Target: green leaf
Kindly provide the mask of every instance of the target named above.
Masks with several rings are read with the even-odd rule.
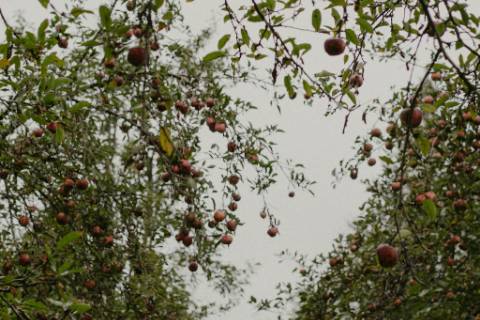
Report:
[[[219,40],[217,46],[219,50],[223,49],[225,45],[226,45],[230,38],[231,37],[230,34],[227,34],[225,35],[221,38]]]
[[[48,19],[45,19],[40,25],[37,31],[37,37],[41,43],[45,41],[45,30],[47,29],[48,25]]]
[[[91,14],[95,13],[90,10],[87,10],[80,7],[75,7],[71,10],[70,14],[74,17],[77,18],[79,16],[83,14]]]
[[[427,138],[423,136],[419,136],[416,140],[416,143],[421,152],[424,156],[427,156],[430,151],[431,147],[431,143],[430,142]]]
[[[69,244],[74,241],[82,237],[83,233],[78,231],[72,231],[59,240],[57,244],[57,250],[61,250],[62,249]]]
[[[351,29],[346,29],[346,39],[350,42],[356,45],[360,45],[360,42],[355,32]]]
[[[393,160],[390,158],[386,156],[379,156],[380,159],[387,164],[391,165],[392,163],[393,165]]]
[[[64,135],[65,133],[63,128],[62,127],[58,127],[55,133],[55,140],[57,144],[61,144],[62,143],[64,139]]]
[[[29,309],[43,311],[48,311],[48,308],[42,303],[33,299],[27,299],[23,304],[23,306]]]
[[[164,2],[164,0],[155,0],[154,2],[154,6],[155,10],[157,10],[163,6]]]
[[[87,107],[90,107],[91,105],[91,103],[85,101],[81,101],[77,103],[70,108],[70,112],[74,113],[78,112]]]
[[[172,142],[169,130],[166,128],[161,127],[160,131],[159,140],[161,149],[164,151],[166,155],[170,157],[173,154],[174,148],[173,142]]]
[[[293,87],[291,82],[291,78],[290,75],[288,75],[284,77],[284,84],[288,93],[288,96],[291,98],[289,99],[294,99],[296,95],[296,93]]]
[[[250,42],[250,38],[248,32],[243,28],[242,27],[241,33],[242,41],[245,45],[249,45]]]
[[[226,56],[226,52],[224,51],[215,51],[211,52],[203,57],[203,62],[209,62],[219,58],[225,57]]]
[[[315,31],[317,32],[320,30],[322,17],[321,18],[321,13],[319,9],[315,9],[312,13],[312,25]]]
[[[90,304],[82,303],[76,302],[78,303],[72,303],[69,307],[70,310],[77,313],[81,314],[86,312],[90,310],[91,308]]]
[[[44,8],[48,8],[47,7],[49,3],[49,0],[39,0],[39,2]]]
[[[428,199],[424,201],[422,205],[423,209],[429,218],[431,220],[435,220],[437,216],[437,208],[433,201],[429,199]]]
[[[107,6],[103,5],[101,7],[100,5],[99,11],[101,22],[101,23],[104,27],[108,29],[111,25],[112,20],[111,19],[111,11]]]

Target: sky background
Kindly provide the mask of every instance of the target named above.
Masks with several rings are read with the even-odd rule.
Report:
[[[287,132],[277,138],[279,152],[286,158],[292,158],[306,166],[306,173],[309,178],[318,182],[313,188],[315,196],[298,192],[293,200],[287,196],[289,190],[285,182],[271,190],[268,199],[272,211],[281,221],[279,236],[272,239],[265,234],[269,223],[258,216],[263,206],[263,200],[241,189],[243,198],[239,204],[238,213],[246,225],[238,229],[234,243],[223,251],[224,259],[241,267],[248,263],[262,263],[250,279],[251,285],[246,288],[245,298],[229,313],[212,317],[207,320],[225,319],[230,320],[254,319],[271,320],[276,318],[274,314],[256,312],[246,301],[251,294],[259,298],[274,297],[276,284],[281,281],[295,281],[297,275],[290,273],[294,265],[287,263],[279,264],[277,254],[286,249],[313,256],[319,253],[327,253],[332,247],[332,240],[342,233],[348,232],[350,223],[359,213],[358,207],[368,196],[360,182],[346,179],[334,190],[331,186],[333,179],[331,172],[341,159],[347,159],[353,155],[352,146],[356,135],[364,135],[376,125],[376,115],[370,114],[366,126],[361,120],[362,110],[357,111],[350,119],[346,134],[341,133],[344,117],[342,113],[325,118],[325,101],[316,100],[312,107],[304,106],[301,99],[283,101],[281,115],[269,103],[270,93],[251,86],[241,86],[231,90],[232,95],[249,100],[263,108],[249,115],[249,120],[258,125],[277,124]],[[391,85],[400,85],[408,79],[408,74],[397,60],[384,63],[377,62],[368,64],[364,84],[360,91],[359,101],[369,101],[374,98],[387,99],[391,93]],[[218,33],[213,37],[210,48],[214,48],[219,37],[231,31],[229,24],[224,24],[220,5],[223,1],[193,1],[185,6],[186,21],[195,31],[216,23]],[[329,57],[324,54],[322,47],[326,36],[317,34],[295,34],[300,40],[310,41],[313,46],[306,63],[311,73],[323,70],[338,72],[342,64],[341,58]],[[44,18],[47,12],[39,5],[37,0],[0,0],[0,7],[11,21],[16,13],[21,12],[28,22],[35,25]],[[212,295],[211,290],[202,286],[194,291],[195,300],[208,302]],[[380,168],[370,168],[365,166],[360,168],[360,177],[371,176]],[[100,5],[102,1],[88,0],[92,7]],[[475,0],[473,10],[480,11],[480,4]],[[62,1],[52,1],[61,8]],[[3,35],[4,26],[0,25],[0,31]],[[243,1],[236,0],[237,5]]]

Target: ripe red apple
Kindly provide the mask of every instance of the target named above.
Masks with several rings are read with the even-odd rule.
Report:
[[[233,185],[237,185],[240,180],[240,177],[236,175],[232,175],[228,177],[228,182]]]
[[[367,162],[369,166],[374,166],[376,163],[376,159],[374,158],[369,158]]]
[[[379,137],[377,138],[381,137],[382,133],[380,129],[378,128],[373,128],[370,133],[371,136],[374,137]]]
[[[427,199],[425,195],[422,193],[423,194],[418,194],[415,199],[415,201],[417,204],[418,205],[422,205],[425,200]]]
[[[351,179],[355,180],[358,176],[358,170],[356,169],[351,169],[350,171],[350,175]]]
[[[461,237],[457,235],[452,235],[448,241],[448,244],[453,246],[460,243],[461,241]]]
[[[205,102],[207,106],[207,107],[211,108],[215,106],[215,100],[213,98],[209,97],[205,100]]]
[[[480,125],[480,115],[477,115],[474,119],[475,124]]]
[[[403,109],[400,115],[401,122],[405,125],[410,126],[414,128],[418,127],[421,123],[423,119],[423,115],[422,111],[418,108],[414,108],[413,110],[409,108]]]
[[[64,37],[57,39],[57,43],[60,48],[66,49],[68,46],[68,39]]]
[[[391,189],[394,191],[399,191],[401,188],[401,182],[397,181],[393,182],[391,184]]]
[[[278,228],[274,226],[272,226],[267,230],[267,234],[271,237],[272,237],[272,238],[276,236],[279,232]]]
[[[463,199],[458,199],[454,201],[453,205],[455,209],[462,210],[466,209],[467,205],[466,201]]]
[[[442,80],[442,76],[440,72],[435,72],[431,73],[431,79],[434,81],[438,81]]]
[[[191,226],[197,218],[196,214],[193,212],[187,212],[184,217],[184,222],[185,220],[186,224]]]
[[[214,129],[216,132],[223,133],[226,131],[226,124],[223,122],[216,122],[215,125]]]
[[[384,145],[387,150],[392,150],[394,146],[393,142],[389,141],[386,141]]]
[[[193,242],[193,237],[188,235],[183,237],[182,242],[184,246],[189,247]]]
[[[18,217],[18,221],[21,226],[25,226],[24,227],[28,225],[30,221],[29,217],[25,215],[21,215]]]
[[[425,191],[425,197],[430,200],[435,201],[436,201],[437,197],[435,193],[436,192],[431,191],[427,191],[426,193]]]
[[[84,287],[90,290],[94,289],[96,286],[96,281],[92,279],[88,279],[84,281]]]
[[[32,133],[33,133],[33,136],[39,138],[43,136],[44,132],[45,131],[41,128],[38,128],[34,129]]]
[[[88,188],[89,184],[89,183],[88,179],[84,178],[83,178],[76,181],[76,185],[77,189],[82,190],[86,190]]]
[[[201,229],[203,227],[203,223],[201,219],[197,218],[193,221],[192,225],[193,227],[193,228],[197,229]]]
[[[104,237],[103,241],[104,245],[108,246],[112,246],[114,242],[114,239],[112,235],[108,235]]]
[[[362,86],[363,84],[364,79],[363,79],[362,75],[356,73],[352,75],[351,76],[349,80],[349,85],[354,88],[357,88]]]
[[[116,75],[113,79],[114,82],[117,87],[119,87],[123,85],[124,83],[124,78],[122,76],[118,75]]]
[[[66,225],[68,223],[69,219],[67,215],[63,212],[58,212],[56,216],[56,220],[58,224],[62,225]]]
[[[198,263],[195,261],[191,261],[189,264],[188,269],[192,272],[196,272],[198,269]]]
[[[432,96],[428,95],[422,98],[422,103],[431,105],[432,104],[434,103],[434,98]]]
[[[233,193],[232,195],[232,199],[237,202],[238,202],[242,199],[241,198],[240,194],[237,193]]]
[[[177,100],[175,103],[175,108],[181,112],[183,114],[187,114],[189,110],[189,106],[188,105],[185,101]]]
[[[228,209],[231,211],[236,211],[238,208],[238,204],[236,202],[232,202],[228,205]]]
[[[473,117],[471,113],[467,111],[465,112],[463,112],[462,115],[463,120],[467,122],[470,121],[474,120],[473,119]]]
[[[75,187],[75,182],[71,179],[70,178],[66,178],[63,183],[63,186],[65,190],[69,190],[73,189],[74,185]]]
[[[215,131],[215,126],[216,122],[214,118],[212,117],[207,117],[206,121],[207,125],[212,132]]]
[[[182,172],[182,173],[189,174],[191,173],[192,167],[190,161],[186,159],[181,159],[180,162],[180,168]]]
[[[346,45],[345,41],[343,39],[339,38],[330,38],[325,41],[324,45],[324,49],[328,55],[333,56],[339,55],[343,53],[345,51]]]
[[[373,150],[373,145],[370,143],[365,143],[363,146],[363,150],[368,153],[369,152]]]
[[[127,59],[130,64],[137,67],[145,65],[147,62],[147,53],[145,49],[141,47],[134,47],[129,49]]]
[[[223,235],[222,235],[221,239],[221,243],[226,245],[230,245],[233,241],[233,237],[229,234],[225,234]]]
[[[58,127],[58,123],[56,122],[51,122],[47,125],[47,129],[52,133],[56,133]]]
[[[19,264],[23,266],[27,266],[31,264],[31,260],[30,256],[26,253],[21,253],[19,256]]]
[[[229,143],[228,141],[227,147],[228,151],[232,153],[236,151],[237,150],[237,146],[235,142],[231,141]]]
[[[399,255],[397,249],[387,244],[380,244],[377,248],[376,250],[380,265],[383,267],[387,268],[392,267],[397,264],[399,257]]]
[[[339,258],[333,257],[329,259],[329,263],[330,267],[334,267],[341,264],[342,262],[342,258]]]
[[[288,193],[288,195],[291,199],[292,198],[295,196],[295,192],[291,191]]]
[[[234,231],[236,230],[238,223],[236,219],[230,219],[226,224],[228,230],[233,232]]]
[[[447,265],[450,266],[454,266],[455,264],[455,259],[452,257],[448,257],[447,260]]]
[[[217,223],[222,221],[226,218],[226,214],[225,211],[221,210],[216,210],[214,213],[213,217],[214,219]]]

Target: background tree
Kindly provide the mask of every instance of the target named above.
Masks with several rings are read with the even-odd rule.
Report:
[[[177,1],[112,1],[92,9],[83,1],[68,2],[61,8],[43,0],[41,4],[48,10],[50,16],[34,29],[10,24],[0,10],[5,30],[5,41],[0,46],[0,99],[1,125],[0,188],[2,228],[0,254],[3,263],[0,298],[2,318],[10,319],[195,319],[204,317],[211,310],[205,306],[196,306],[190,297],[184,270],[202,270],[206,278],[223,294],[230,292],[229,299],[242,287],[244,271],[219,261],[218,247],[227,247],[234,239],[234,234],[241,221],[235,214],[242,196],[237,191],[239,183],[246,183],[262,196],[276,180],[277,171],[288,172],[289,168],[281,166],[269,136],[280,131],[276,126],[257,128],[240,121],[242,115],[255,107],[249,103],[229,96],[224,90],[227,85],[250,80],[245,75],[233,73],[225,60],[212,55],[203,59],[196,56],[210,36],[210,30],[194,33],[182,22],[181,7]],[[308,188],[310,182],[293,166],[288,177],[294,185]],[[181,43],[179,34],[188,35],[189,40]],[[270,215],[271,228],[275,228],[276,220]],[[244,174],[245,169],[253,171],[254,175]],[[173,237],[180,244],[172,244]]]

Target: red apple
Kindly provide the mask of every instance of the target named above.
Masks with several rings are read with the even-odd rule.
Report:
[[[216,210],[213,215],[214,219],[217,223],[222,221],[226,218],[226,214],[225,211],[221,210]]]
[[[380,265],[383,267],[387,268],[392,267],[397,264],[397,263],[399,259],[399,255],[397,249],[387,244],[380,244],[377,248],[376,250]]]
[[[226,131],[226,124],[223,122],[216,122],[215,125],[214,129],[216,132],[223,133]]]
[[[47,125],[47,129],[52,133],[56,133],[58,127],[58,123],[56,122],[51,122]]]
[[[272,237],[272,238],[276,236],[279,232],[278,228],[274,226],[272,226],[267,230],[267,234],[271,237]]]
[[[25,215],[20,215],[18,218],[19,224],[24,227],[28,225],[30,221],[29,217]]]
[[[226,223],[226,225],[228,230],[232,231],[232,232],[236,230],[238,223],[236,219],[232,219],[230,220]]]
[[[236,151],[237,150],[237,146],[235,142],[231,141],[232,142],[228,142],[227,147],[228,151],[232,153]]]
[[[339,55],[343,53],[345,51],[346,45],[345,41],[343,39],[339,38],[330,38],[325,41],[324,45],[324,49],[328,55],[333,56]]]
[[[147,53],[145,49],[141,47],[134,47],[129,49],[127,58],[128,62],[134,66],[138,67],[146,64],[147,62]]]
[[[80,179],[76,181],[76,187],[80,190],[85,190],[87,189],[89,185],[89,181],[85,178],[81,179]]]
[[[380,129],[378,128],[373,128],[370,133],[371,136],[374,137],[381,137],[382,133]]]
[[[30,256],[26,253],[21,253],[19,256],[19,264],[23,266],[27,266],[31,264],[31,260]]]
[[[68,46],[68,39],[64,37],[63,38],[59,38],[57,42],[58,46],[61,48],[66,49]]]
[[[401,122],[405,125],[406,125],[410,126],[414,128],[418,127],[421,123],[423,119],[423,115],[422,111],[418,108],[414,108],[413,110],[409,108],[403,109],[400,115]]]
[[[109,58],[105,60],[104,63],[105,68],[112,69],[116,66],[116,59],[114,58]]]
[[[67,215],[63,212],[58,212],[56,216],[56,220],[58,224],[62,225],[66,225],[68,223],[69,219]]]
[[[354,88],[357,88],[362,86],[363,84],[364,79],[363,79],[362,75],[358,74],[354,73],[356,74],[351,75],[350,79],[349,80],[349,85]]]
[[[41,128],[38,128],[34,129],[32,133],[33,133],[33,136],[39,138],[43,136],[44,132],[45,131]]]
[[[431,73],[431,79],[434,81],[438,81],[442,80],[442,76],[440,72],[435,72]]]
[[[188,267],[188,269],[192,272],[196,272],[198,269],[198,263],[195,261],[191,261]]]
[[[237,185],[240,180],[240,177],[236,175],[232,175],[228,177],[228,182],[233,185]]]
[[[432,104],[434,103],[434,98],[432,96],[428,95],[422,98],[422,103],[431,105]]]
[[[96,281],[92,279],[88,279],[84,281],[84,287],[90,290],[94,289],[96,286]]]
[[[238,208],[238,204],[236,202],[232,202],[228,205],[228,209],[231,211],[236,211]]]
[[[221,240],[220,240],[222,244],[229,245],[233,242],[233,237],[229,234],[224,234],[223,236],[222,234]]]
[[[367,162],[369,166],[374,166],[376,163],[376,159],[372,158],[369,158]]]

